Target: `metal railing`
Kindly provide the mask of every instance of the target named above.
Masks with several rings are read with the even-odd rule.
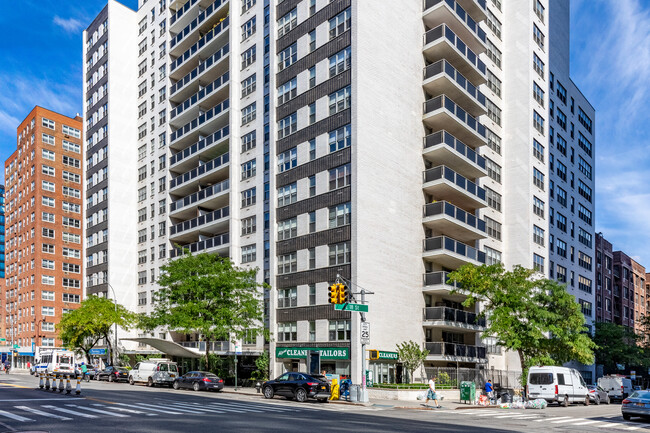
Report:
[[[483,346],[478,346],[440,342],[425,342],[425,348],[429,351],[429,355],[440,356],[449,356],[473,358],[486,359],[486,348]]]
[[[201,39],[172,62],[170,66],[170,72],[172,72],[178,68],[178,67],[195,54],[209,42],[221,33],[229,24],[229,17],[227,17],[213,28],[204,36]]]
[[[425,0],[424,11],[442,2],[446,3],[456,14],[470,29],[481,41],[485,43],[486,39],[486,34],[480,27],[460,5],[456,1],[452,0]]]
[[[226,164],[229,162],[229,153],[225,153],[225,154],[213,159],[208,162],[197,167],[172,179],[170,182],[170,189],[171,189],[211,171],[214,169]]]
[[[444,37],[474,66],[479,71],[485,76],[486,70],[486,66],[470,48],[445,24],[442,24],[426,32],[424,36],[424,44],[425,46]]]
[[[441,285],[446,285],[455,288],[460,288],[460,285],[455,282],[448,279],[448,274],[451,272],[441,271],[437,271],[435,272],[429,272],[423,274],[423,282],[424,286]]]
[[[177,116],[187,109],[196,104],[201,100],[213,92],[229,82],[229,73],[227,72],[215,80],[206,86],[200,89],[199,91],[188,98],[183,102],[172,109],[170,115],[170,120],[174,119]]]
[[[229,44],[225,44],[220,50],[216,52],[208,58],[203,61],[202,63],[171,86],[170,92],[170,96],[172,96],[191,81],[195,79],[196,77],[223,57],[229,53]]]
[[[425,307],[423,311],[423,320],[428,321],[443,321],[454,322],[471,325],[482,327],[486,326],[485,318],[481,317],[477,317],[476,313],[456,309],[447,307]]]
[[[172,132],[170,140],[172,144],[179,138],[197,128],[202,125],[206,122],[220,114],[226,110],[230,107],[229,100],[228,98],[216,106],[207,111],[191,121],[180,128]]]
[[[436,180],[443,179],[443,178],[482,200],[485,200],[485,190],[463,176],[457,173],[453,170],[445,166],[437,166],[423,172],[424,183],[430,182]]]
[[[173,165],[190,156],[199,152],[205,148],[222,139],[229,135],[229,126],[225,126],[225,127],[219,130],[207,137],[202,139],[196,143],[191,146],[184,149],[176,153],[171,157],[170,161],[170,165]]]
[[[485,222],[474,215],[461,209],[451,203],[444,201],[426,204],[423,206],[423,216],[426,217],[445,214],[459,221],[483,232],[486,230]]]
[[[484,94],[477,89],[472,83],[453,67],[447,60],[441,59],[427,66],[423,70],[423,79],[425,80],[433,77],[439,74],[444,73],[448,76],[475,99],[481,106],[485,107],[485,103],[486,99]]]
[[[200,24],[206,19],[221,6],[224,2],[229,0],[217,0],[209,6],[204,10],[200,12],[198,16],[189,24],[175,36],[174,36],[170,42],[170,48],[172,48],[177,44],[196,28]],[[172,24],[175,22],[173,20]]]
[[[427,114],[439,109],[443,108],[450,112],[455,117],[482,137],[486,137],[486,133],[485,126],[459,106],[450,98],[445,95],[440,95],[424,102],[423,109],[424,114]]]
[[[199,252],[215,247],[228,244],[229,242],[229,233],[225,233],[208,239],[177,247],[173,248],[170,253],[170,258],[174,258],[181,255],[185,249],[189,250],[191,253],[195,253]]]
[[[170,226],[170,235],[173,235],[213,222],[229,216],[229,207],[228,206],[216,210],[201,216]]]
[[[170,207],[170,211],[174,211],[190,205],[194,203],[202,200],[209,197],[220,193],[229,189],[229,178],[219,183],[208,187],[183,198],[175,201],[171,203]]]
[[[485,383],[490,379],[493,383],[495,390],[506,389],[517,389],[521,388],[521,371],[502,370],[481,368],[431,367],[424,367],[425,384],[430,377],[436,377],[436,387],[441,389],[450,388],[458,388],[460,382],[467,381],[475,383],[477,391],[484,388]]]
[[[440,250],[446,250],[468,258],[483,264],[486,262],[485,253],[480,251],[473,247],[446,236],[438,236],[436,237],[428,238],[424,240],[423,248],[425,252],[430,252]]]
[[[195,4],[200,0],[189,0],[178,10],[176,12],[171,18],[170,23],[170,25],[172,25],[184,14]]]
[[[424,137],[424,149],[443,143],[452,148],[469,160],[485,170],[486,168],[486,162],[485,158],[478,154],[468,146],[463,143],[445,130],[441,130]]]

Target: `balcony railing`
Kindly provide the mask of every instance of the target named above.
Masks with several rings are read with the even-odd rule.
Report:
[[[470,29],[482,42],[486,43],[486,34],[474,20],[467,13],[456,1],[452,0],[426,0],[425,2],[424,11],[442,2],[446,3],[456,14]]]
[[[472,116],[455,103],[455,102],[443,94],[428,100],[424,104],[424,114],[427,114],[443,108],[450,112],[455,117],[479,135],[485,138],[486,134],[485,127]]]
[[[431,78],[443,72],[474,98],[479,104],[485,107],[485,95],[481,92],[447,61],[443,59],[424,67],[424,80]]]
[[[203,47],[209,42],[217,36],[228,26],[229,22],[229,17],[227,17],[212,29],[203,37],[196,43],[171,63],[170,70],[172,72],[178,68],[182,64],[191,57],[199,50]]]
[[[425,348],[429,351],[429,355],[440,356],[449,356],[464,357],[484,359],[486,358],[486,348],[482,346],[473,346],[461,344],[438,342],[425,342]]]
[[[445,24],[442,24],[426,32],[424,36],[424,44],[425,46],[444,37],[454,46],[458,49],[463,56],[477,69],[485,76],[486,70],[486,66],[470,48]]]
[[[424,171],[424,181],[425,183],[441,179],[445,179],[470,193],[471,194],[476,196],[482,200],[485,200],[485,190],[451,169],[445,166],[438,166]]]
[[[170,228],[170,235],[174,235],[212,222],[229,216],[229,207],[227,206],[196,218],[173,225]]]
[[[197,128],[209,120],[225,111],[230,107],[228,98],[222,102],[204,113],[200,115],[196,118],[182,127],[172,132],[171,135],[170,142],[172,143],[184,135],[188,133]]]
[[[443,130],[441,130],[424,137],[424,149],[443,143],[449,146],[469,160],[485,170],[486,168],[486,163],[485,158],[477,154],[476,152],[449,133]]]
[[[199,13],[199,15],[170,41],[170,48],[173,48],[177,44],[189,34],[207,18],[221,6],[224,2],[229,0],[217,0],[209,6],[204,10]],[[172,24],[176,21],[174,20]]]
[[[196,253],[212,248],[229,244],[229,233],[225,233],[211,238],[186,245],[179,247],[174,247],[170,252],[171,258],[174,258],[178,256],[182,255],[184,250],[188,250],[192,253]]]
[[[170,95],[172,96],[191,81],[195,79],[196,77],[223,57],[229,53],[229,44],[225,44],[220,50],[216,52],[208,58],[203,61],[199,66],[195,68],[189,73],[182,78],[171,86]]]
[[[443,201],[424,205],[423,211],[424,217],[427,217],[445,214],[453,218],[462,223],[466,224],[483,232],[486,231],[485,222],[474,215],[461,209],[446,201]]]
[[[173,119],[187,109],[194,105],[199,101],[210,94],[214,91],[218,89],[229,81],[229,73],[227,72],[206,86],[202,88],[196,93],[187,99],[182,103],[172,109],[170,115],[170,119]]]
[[[228,179],[197,192],[171,203],[170,207],[170,211],[174,211],[190,205],[197,202],[209,197],[220,193],[229,189],[229,181]]]
[[[207,137],[201,140],[189,147],[182,150],[173,155],[170,160],[172,165],[198,152],[229,135],[229,126],[225,126],[225,127],[219,130]]]
[[[445,307],[426,307],[423,312],[423,320],[428,321],[444,321],[477,326],[484,327],[487,325],[484,317],[477,317],[476,313]]]
[[[451,272],[441,271],[435,272],[430,272],[423,274],[423,282],[424,286],[444,285],[451,286],[455,288],[460,288],[460,286],[454,281],[448,279],[448,274]]]
[[[440,250],[446,250],[468,258],[470,259],[484,264],[486,260],[485,257],[485,253],[480,251],[475,248],[445,236],[439,236],[435,237],[424,239],[424,252],[430,252]]]
[[[172,25],[183,15],[195,4],[200,0],[189,0],[178,10],[176,12],[171,18],[170,25]]]
[[[220,351],[228,351],[230,347],[228,341],[212,341],[209,346],[211,352]],[[206,348],[206,341],[194,341],[192,342],[183,342],[177,343],[184,347],[197,349],[202,352],[205,352]]]
[[[174,178],[170,182],[170,189],[180,185],[204,174],[211,171],[216,168],[228,163],[229,161],[229,152],[222,155],[185,173]]]

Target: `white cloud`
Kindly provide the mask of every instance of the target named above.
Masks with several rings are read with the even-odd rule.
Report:
[[[0,131],[8,133],[15,133],[20,121],[20,120],[0,109]]]
[[[62,28],[69,33],[75,33],[79,32],[82,28],[83,24],[80,20],[73,18],[62,18],[56,15],[53,20],[54,24]]]

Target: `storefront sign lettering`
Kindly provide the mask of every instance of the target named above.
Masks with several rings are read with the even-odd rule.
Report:
[[[276,358],[307,358],[307,355],[310,350],[316,351],[320,351],[321,359],[349,359],[349,348],[284,348],[276,347]]]

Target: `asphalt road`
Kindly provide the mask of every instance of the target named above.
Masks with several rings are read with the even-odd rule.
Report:
[[[621,420],[620,405],[559,408],[550,407],[543,411],[486,409],[466,410],[411,408],[401,408],[390,405],[372,406],[356,406],[313,402],[299,403],[281,398],[266,400],[257,396],[187,391],[101,382],[84,383],[81,397],[37,389],[38,380],[28,375],[0,375],[0,432],[143,432],[372,432],[382,433],[397,432],[495,432],[518,431],[534,432],[565,431],[575,432],[650,431],[650,422],[628,422]]]

